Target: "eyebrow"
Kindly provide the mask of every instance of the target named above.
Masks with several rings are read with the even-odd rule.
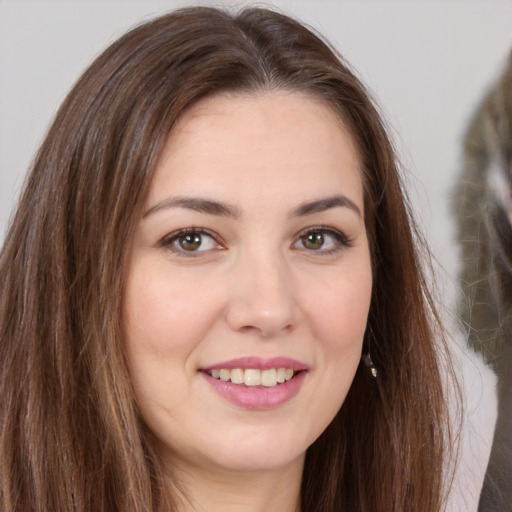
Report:
[[[238,206],[203,198],[184,196],[178,196],[165,199],[157,203],[144,213],[143,217],[146,217],[163,209],[172,208],[184,208],[207,214],[226,217],[239,218],[241,215],[241,211]]]
[[[344,195],[334,195],[334,196],[306,202],[302,203],[292,212],[292,216],[304,216],[325,211],[337,207],[345,207],[355,212],[358,216],[362,218],[362,213],[358,206],[354,202]]]
[[[153,206],[143,214],[144,218],[163,209],[174,208],[184,208],[203,213],[219,216],[235,218],[236,219],[240,217],[242,212],[238,206],[204,198],[185,196],[177,196],[164,199]],[[337,207],[346,207],[353,211],[360,217],[363,217],[359,208],[352,200],[342,195],[337,195],[329,197],[302,203],[290,213],[292,217],[299,217],[321,212]]]

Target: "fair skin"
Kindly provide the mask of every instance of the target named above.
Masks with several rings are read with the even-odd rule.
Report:
[[[241,95],[221,95],[201,101],[185,113],[170,133],[151,185],[143,216],[137,228],[133,244],[124,303],[124,324],[128,361],[141,416],[154,435],[170,476],[180,483],[188,498],[181,503],[183,511],[292,512],[300,509],[299,493],[306,449],[316,440],[341,407],[359,364],[372,287],[371,263],[365,227],[360,162],[352,138],[338,117],[327,105],[297,92],[271,91]]]

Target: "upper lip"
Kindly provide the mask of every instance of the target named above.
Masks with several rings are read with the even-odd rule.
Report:
[[[276,368],[286,368],[297,371],[310,369],[308,365],[292,358],[281,356],[270,358],[264,358],[252,356],[243,357],[237,358],[203,367],[199,370],[230,369],[240,368],[249,369],[258,369],[262,370]]]

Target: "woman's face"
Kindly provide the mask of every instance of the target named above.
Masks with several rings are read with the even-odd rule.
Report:
[[[305,451],[323,431],[341,407],[359,364],[372,287],[371,263],[364,221],[361,165],[351,137],[336,114],[325,104],[299,93],[277,91],[245,95],[223,95],[204,100],[185,113],[170,134],[155,173],[144,213],[135,234],[124,302],[124,327],[129,367],[141,416],[156,438],[163,453],[177,467],[245,471],[272,470],[302,464]]]

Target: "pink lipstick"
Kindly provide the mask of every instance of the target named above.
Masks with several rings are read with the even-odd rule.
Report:
[[[282,357],[264,359],[256,357],[244,357],[219,363],[199,369],[201,373],[214,390],[224,398],[238,406],[246,409],[259,410],[271,409],[280,406],[294,397],[299,391],[309,369],[308,365],[293,359]]]

